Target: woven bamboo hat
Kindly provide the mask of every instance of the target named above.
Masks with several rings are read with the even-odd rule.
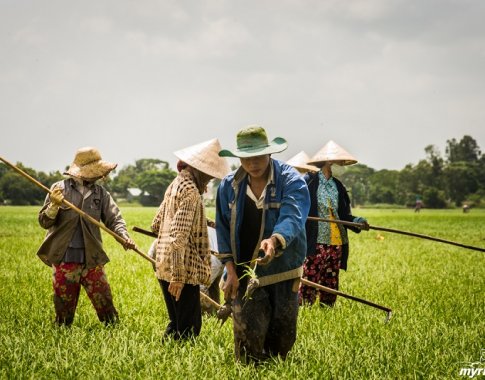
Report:
[[[219,157],[218,153],[222,149],[218,139],[212,139],[174,152],[175,156],[184,162],[198,170],[213,177],[221,179],[225,177],[230,171],[230,169],[226,159]]]
[[[91,147],[84,147],[77,150],[74,160],[68,169],[64,174],[90,181],[104,177],[117,167],[117,164],[108,162],[102,160],[101,155],[98,149]]]
[[[308,165],[307,162],[310,161],[310,158],[305,151],[300,151],[300,152],[288,160],[286,163],[294,167],[299,171],[305,173],[303,172],[313,171],[317,171],[320,169],[317,167],[312,165]]]
[[[219,152],[219,156],[224,157],[231,157],[246,158],[282,152],[287,148],[287,142],[284,138],[278,137],[275,138],[269,143],[266,131],[261,126],[253,125],[239,131],[237,135],[237,148],[232,151],[226,149]]]
[[[323,166],[324,162],[331,162],[342,166],[351,165],[357,163],[356,157],[354,157],[344,149],[333,141],[331,140],[326,144],[306,163],[319,167]]]

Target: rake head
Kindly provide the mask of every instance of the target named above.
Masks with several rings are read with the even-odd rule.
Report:
[[[232,313],[232,309],[231,302],[226,301],[225,304],[220,307],[217,312],[216,315],[219,320],[221,320],[221,327],[225,322],[228,318],[229,318]]]

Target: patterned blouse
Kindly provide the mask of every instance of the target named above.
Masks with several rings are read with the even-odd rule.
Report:
[[[158,234],[156,246],[156,272],[157,278],[168,282],[181,282],[194,285],[200,284],[209,285],[210,275],[210,256],[206,217],[202,198],[190,172],[186,170],[182,170],[166,190],[164,198],[152,223],[152,231]]]
[[[332,176],[327,180],[322,171],[318,171],[319,184],[317,192],[318,214],[319,218],[332,219],[339,219],[338,212],[339,193],[335,182]],[[329,245],[343,245],[342,234],[339,229],[339,225],[335,223],[318,223],[318,232],[317,243]]]

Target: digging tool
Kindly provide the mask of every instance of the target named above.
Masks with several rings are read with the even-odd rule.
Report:
[[[392,309],[372,302],[364,299],[353,296],[313,282],[308,280],[304,278],[300,278],[301,283],[319,290],[359,302],[372,307],[385,311],[386,313],[385,323],[389,322],[391,318],[392,314]],[[248,282],[248,290],[246,293],[246,297],[250,298],[255,289],[260,286],[258,278],[251,278]]]
[[[231,316],[232,312],[232,301],[228,300],[226,300],[224,304],[218,309],[217,314],[217,318],[221,320],[220,326],[222,327],[226,320]]]
[[[376,226],[368,225],[368,229],[394,233],[426,239],[452,245],[481,252],[485,252],[485,248],[476,247],[463,244],[443,239],[421,234],[394,229]],[[320,222],[334,223],[341,224],[345,226],[358,227],[356,228],[367,229],[366,225],[362,223],[357,223],[340,220],[322,218],[314,217],[309,217],[306,219],[310,220]]]
[[[333,289],[326,287],[303,278],[301,278],[301,282],[306,285],[333,294],[349,299],[365,304],[384,311],[387,313],[385,321],[387,323],[391,319],[392,313],[392,309],[377,304]],[[230,301],[226,303],[220,307],[217,313],[218,317],[222,321],[221,326],[231,313]],[[252,293],[259,285],[259,280],[256,278],[251,278],[248,284],[248,288],[247,297],[251,297]],[[135,231],[151,237],[158,237],[153,232],[134,226],[136,227],[131,228]],[[352,223],[354,224],[361,225],[358,223]]]
[[[63,199],[62,203],[64,204],[80,215],[86,220],[94,224],[109,234],[122,244],[127,240],[109,229],[101,223],[68,201]],[[47,187],[16,166],[0,156],[0,160],[4,162],[8,166],[14,170],[22,176],[30,181],[50,194],[52,191]],[[150,262],[155,265],[156,263],[155,261],[136,247],[133,250],[142,257]],[[206,299],[213,305],[218,308],[222,306],[203,293],[201,292],[202,297]]]
[[[314,288],[320,290],[339,296],[359,302],[364,304],[384,311],[387,313],[386,316],[385,323],[389,322],[391,318],[392,314],[392,309],[372,302],[367,300],[350,295],[324,286],[313,282],[308,280],[304,278],[301,278],[301,283]]]

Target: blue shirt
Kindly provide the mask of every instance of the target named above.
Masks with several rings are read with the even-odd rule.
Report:
[[[262,239],[266,239],[272,235],[280,235],[284,240],[285,246],[281,255],[277,257],[267,266],[258,266],[256,270],[258,276],[261,280],[265,276],[269,276],[301,268],[306,254],[306,242],[305,223],[309,211],[310,201],[308,189],[304,180],[294,168],[278,160],[272,159],[273,171],[266,189],[263,207],[263,220],[258,245]],[[236,263],[240,263],[240,232],[243,219],[244,202],[247,194],[248,178],[247,174],[241,166],[238,171],[231,173],[222,180],[218,189],[216,213],[216,224],[219,252],[233,255],[224,261],[232,260]],[[295,271],[295,278],[300,275]]]

